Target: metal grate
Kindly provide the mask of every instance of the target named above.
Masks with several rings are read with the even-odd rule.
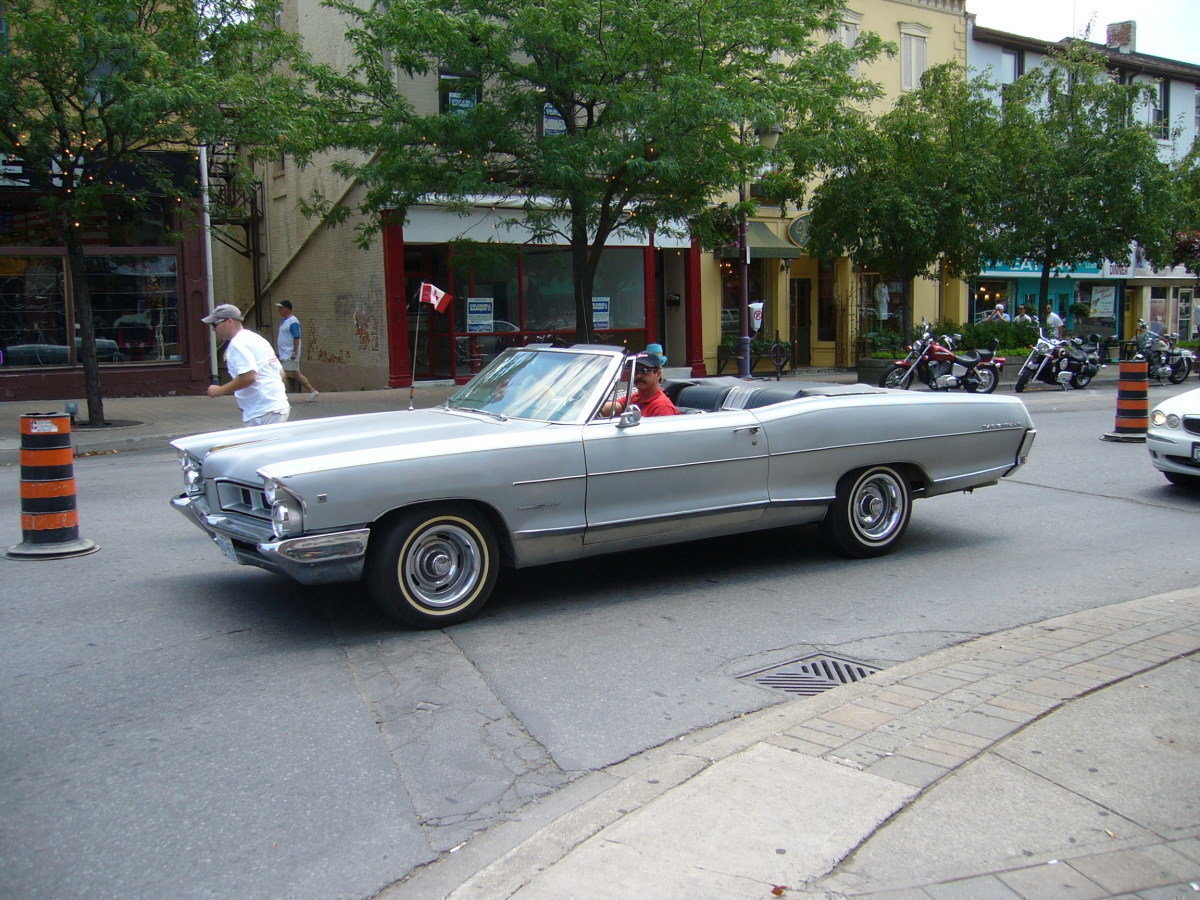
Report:
[[[769,689],[794,695],[812,696],[837,686],[856,682],[880,670],[876,667],[851,659],[822,654],[802,658],[739,676],[739,680],[748,681]]]

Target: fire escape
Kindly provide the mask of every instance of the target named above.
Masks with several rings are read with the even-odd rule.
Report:
[[[244,166],[239,164],[237,148],[226,144],[208,146],[208,180],[210,215],[213,238],[251,262],[252,304],[255,327],[261,327],[263,323],[261,304],[262,280],[262,268],[261,231],[262,209],[260,200],[261,182],[257,177],[249,176]]]

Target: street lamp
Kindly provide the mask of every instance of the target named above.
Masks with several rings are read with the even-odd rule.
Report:
[[[738,231],[739,270],[740,274],[738,364],[738,377],[751,378],[751,345],[749,303],[749,273],[750,251],[747,234],[748,226],[744,209],[739,216]],[[778,124],[755,129],[759,145],[768,151],[774,149],[783,131]],[[739,182],[739,205],[745,201],[745,183]]]

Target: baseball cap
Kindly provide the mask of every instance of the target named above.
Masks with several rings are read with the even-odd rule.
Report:
[[[640,353],[636,360],[637,364],[644,366],[648,365],[655,368],[660,368],[666,365],[667,358],[663,351],[662,345],[658,343],[649,343],[641,355]]]
[[[218,320],[227,319],[234,319],[239,321],[243,321],[243,316],[240,310],[232,304],[221,304],[216,306],[210,315],[203,317],[201,321],[206,324],[212,324]]]
[[[285,300],[277,303],[276,306],[285,308],[291,311],[293,308],[292,302]]]

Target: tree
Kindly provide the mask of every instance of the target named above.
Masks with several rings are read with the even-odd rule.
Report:
[[[345,73],[322,72],[319,79],[342,110],[324,129],[324,146],[358,150],[366,157],[339,163],[336,170],[366,186],[360,209],[329,209],[322,197],[313,198],[312,207],[337,220],[365,212],[360,238],[365,242],[380,226],[380,211],[404,211],[423,197],[436,195],[451,208],[463,208],[478,195],[515,199],[522,221],[540,241],[558,235],[570,246],[578,340],[592,339],[592,281],[608,238],[621,229],[642,233],[684,222],[762,169],[768,156],[753,138],[754,129],[782,127],[773,181],[779,193],[802,196],[804,179],[833,149],[845,102],[874,95],[873,86],[853,78],[852,65],[875,56],[883,46],[876,35],[863,35],[851,49],[829,39],[844,6],[841,0],[736,0],[718,5],[704,0],[508,0],[414,0],[363,5],[347,0],[333,0],[347,19],[354,61]],[[407,98],[395,72],[411,76],[436,74],[442,82],[447,109],[423,114]]]
[[[1171,248],[1170,168],[1159,159],[1155,132],[1136,118],[1147,99],[1149,87],[1118,83],[1107,70],[1103,58],[1081,42],[1073,42],[1004,90],[997,176],[1007,192],[989,240],[988,257],[1000,260],[1029,259],[1041,267],[1039,307],[1047,304],[1051,271],[1101,259],[1126,259],[1135,240],[1152,259],[1169,259]]]
[[[1172,265],[1182,265],[1195,275],[1200,276],[1200,138],[1196,138],[1189,152],[1174,168],[1175,188],[1173,192],[1176,199],[1174,226],[1174,247],[1171,259]]]
[[[17,160],[66,251],[90,424],[105,424],[91,303],[85,271],[82,234],[96,217],[114,214],[137,215],[152,194],[183,212],[195,196],[194,179],[182,179],[164,162],[169,153],[224,139],[248,151],[277,149],[301,100],[296,81],[280,70],[280,65],[298,59],[295,39],[273,27],[274,0],[6,0],[0,10],[8,25],[6,45],[0,53],[0,154]]]
[[[910,281],[919,275],[932,277],[937,270],[966,279],[979,271],[985,233],[995,208],[995,139],[1000,119],[990,98],[992,86],[983,79],[968,80],[960,64],[948,63],[927,70],[919,89],[900,98],[889,112],[859,129],[848,152],[815,190],[807,245],[811,254],[828,260],[843,255],[879,271],[884,280]]]

